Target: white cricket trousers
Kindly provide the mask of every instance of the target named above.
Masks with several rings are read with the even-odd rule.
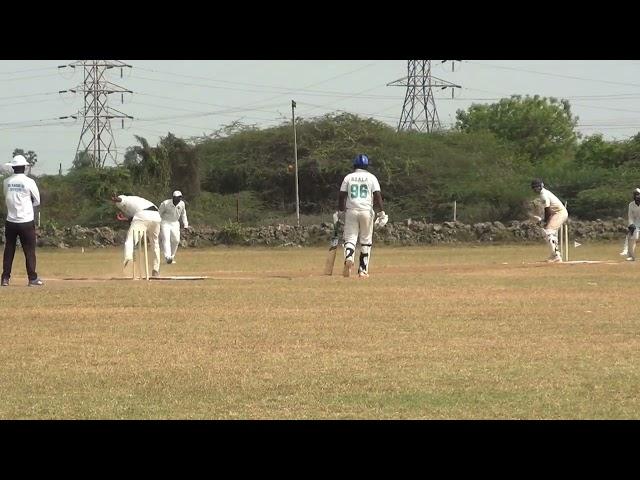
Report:
[[[631,235],[627,235],[628,243],[628,256],[635,258],[635,255],[636,245],[640,235],[640,229],[638,225],[636,225],[636,229],[635,229],[633,234]]]
[[[178,221],[172,222],[162,221],[160,227],[161,242],[165,259],[175,257],[180,241],[180,224]]]
[[[357,241],[359,241],[361,245],[371,245],[373,237],[373,227],[375,214],[373,210],[352,210],[350,209],[345,211],[344,244],[350,243],[355,247]]]
[[[563,211],[555,213],[550,217],[547,226],[544,230],[546,235],[546,239],[551,256],[560,255],[558,243],[558,229],[568,220],[568,214],[567,210],[563,210]]]
[[[161,218],[158,211],[142,210],[135,214],[130,225],[124,247],[125,260],[133,260],[133,255],[134,243],[133,232],[136,230],[146,231],[148,243],[152,246],[153,256],[153,270],[159,272],[160,266],[160,255],[159,238]]]

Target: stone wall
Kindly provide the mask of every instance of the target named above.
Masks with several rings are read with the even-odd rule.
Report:
[[[499,222],[489,222],[473,224],[465,224],[458,222],[445,222],[438,225],[409,219],[404,221],[391,223],[375,231],[374,241],[390,245],[426,245],[460,243],[510,243],[539,241],[542,237],[542,232],[539,224],[529,221],[513,221],[506,224]],[[331,224],[324,224],[298,227],[284,224],[261,227],[250,227],[242,228],[229,226],[221,228],[207,227],[197,227],[190,231],[182,233],[181,243],[182,247],[203,247],[224,244],[255,246],[305,246],[326,245],[333,231]],[[79,226],[60,228],[47,226],[40,229],[38,246],[63,248],[76,247],[105,247],[123,244],[128,230],[105,227],[88,228]],[[619,218],[614,220],[600,221],[570,221],[569,227],[570,237],[580,242],[616,239],[621,240],[627,230],[626,220]],[[0,226],[0,243],[4,243],[4,226]]]

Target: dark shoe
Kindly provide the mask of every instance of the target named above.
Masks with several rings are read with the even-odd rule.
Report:
[[[167,264],[171,264],[173,261],[172,257],[166,257],[166,262]]]
[[[159,277],[159,272],[155,270],[152,271],[152,276],[155,277]]]
[[[43,286],[44,284],[44,282],[38,278],[37,279],[29,281],[28,286]]]
[[[9,286],[9,279],[2,279],[1,282],[1,286]]]

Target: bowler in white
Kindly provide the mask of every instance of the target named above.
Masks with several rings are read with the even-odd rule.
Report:
[[[134,240],[134,230],[145,231],[152,246],[153,254],[153,263],[152,276],[158,277],[160,268],[160,257],[159,236],[161,219],[157,207],[150,201],[138,196],[119,195],[111,197],[111,200],[120,211],[117,216],[118,220],[125,221],[130,220],[130,225],[124,247],[124,266],[133,260]]]

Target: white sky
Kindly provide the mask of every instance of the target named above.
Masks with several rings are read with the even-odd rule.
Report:
[[[123,105],[119,95],[111,95],[109,106],[133,116],[134,121],[126,121],[124,130],[119,119],[112,121],[112,127],[121,162],[126,147],[137,144],[133,135],[143,136],[153,145],[169,131],[182,138],[209,133],[235,120],[264,127],[291,120],[290,99],[297,102],[296,116],[308,118],[340,110],[375,118],[396,127],[402,108],[406,88],[386,85],[406,75],[407,60],[304,60],[205,61],[201,60],[120,60],[133,66],[125,71],[122,79],[119,71],[112,70],[109,80],[135,93],[125,96]],[[432,60],[432,75],[462,86],[451,100],[451,90],[435,90],[436,104],[441,122],[445,125],[454,123],[456,109],[467,109],[473,103],[491,103],[511,94],[551,96],[570,99],[574,114],[579,116],[579,131],[586,135],[600,132],[608,139],[625,139],[640,131],[640,81],[634,78],[640,74],[640,61],[605,60],[549,61],[464,60],[456,63],[453,73],[451,62]],[[79,112],[83,107],[82,95],[68,97],[57,92],[79,86],[83,81],[81,69],[58,69],[75,60],[1,60],[0,68],[0,163],[8,162],[15,147],[38,153],[38,162],[33,174],[56,173],[61,162],[64,172],[70,167],[80,138],[82,119],[70,124],[57,118]]]

